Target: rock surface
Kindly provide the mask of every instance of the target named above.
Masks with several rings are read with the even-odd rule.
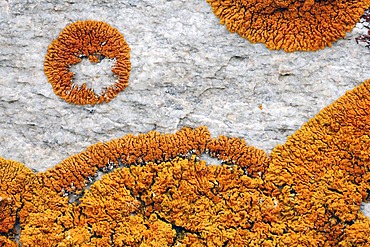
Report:
[[[213,14],[209,5],[205,1],[187,0],[135,0],[110,2],[105,0],[93,1],[24,1],[2,1],[0,8],[0,123],[0,156],[22,162],[31,168],[43,171],[94,143],[120,137],[129,133],[136,134],[153,130],[172,133],[184,126],[196,127],[202,125],[208,126],[213,136],[224,135],[244,138],[249,144],[269,152],[278,144],[283,144],[286,138],[320,110],[343,94],[370,77],[369,65],[370,49],[357,45],[354,39],[362,28],[356,28],[343,39],[321,51],[288,53],[268,50],[263,44],[253,44],[235,34],[229,33]],[[116,28],[124,35],[131,48],[132,70],[128,87],[109,103],[93,106],[79,106],[68,104],[55,95],[43,72],[43,63],[48,46],[66,25],[78,20],[92,19],[104,21]],[[114,80],[109,70],[110,61],[95,66],[86,61],[75,67],[76,81],[96,77]]]

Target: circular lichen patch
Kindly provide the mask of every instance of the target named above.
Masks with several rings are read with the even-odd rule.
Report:
[[[88,21],[78,21],[69,25],[63,29],[58,38],[49,45],[44,64],[44,70],[48,80],[51,84],[55,93],[60,97],[70,103],[78,104],[82,105],[87,104],[96,104],[111,101],[116,95],[127,87],[131,66],[129,53],[130,49],[123,36],[119,31],[108,24],[100,21],[86,20]],[[101,91],[97,91],[92,88],[87,87],[88,83],[83,83],[80,85],[73,83],[74,75],[70,68],[74,65],[81,62],[84,58],[88,59],[93,63],[99,63],[105,58],[110,59],[114,59],[115,63],[112,69],[115,81]]]

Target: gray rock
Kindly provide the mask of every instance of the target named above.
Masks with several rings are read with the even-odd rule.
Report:
[[[0,156],[22,162],[31,168],[43,171],[94,143],[120,137],[129,133],[136,134],[153,130],[172,133],[184,126],[196,127],[202,125],[208,126],[213,136],[224,135],[244,138],[249,144],[270,152],[275,145],[284,143],[287,137],[321,109],[346,92],[370,77],[368,62],[370,58],[370,49],[357,45],[354,39],[356,35],[363,32],[363,27],[356,28],[343,39],[320,51],[288,53],[268,50],[263,44],[253,44],[235,34],[229,33],[213,14],[210,7],[205,1],[187,0],[162,0],[98,1],[31,1],[2,1],[0,20]],[[48,46],[66,25],[78,20],[102,20],[117,28],[125,37],[131,48],[132,71],[128,87],[109,103],[93,106],[79,106],[68,104],[55,95],[43,72],[43,63]],[[92,77],[94,72],[113,80],[112,76],[99,70],[107,69],[84,63],[84,68],[75,70],[78,78]]]

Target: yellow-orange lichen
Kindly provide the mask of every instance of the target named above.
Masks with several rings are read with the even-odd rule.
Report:
[[[49,45],[44,64],[44,71],[56,94],[63,99],[70,103],[79,104],[96,104],[111,101],[116,95],[127,87],[131,66],[129,53],[130,49],[123,36],[119,31],[108,24],[100,21],[87,20],[74,22],[63,29],[58,38]],[[96,94],[93,89],[87,88],[86,83],[81,86],[73,84],[74,73],[69,70],[71,66],[80,62],[84,57],[88,58],[91,62],[96,63],[105,57],[116,60],[115,64],[112,70],[117,79],[113,84],[99,94]]]
[[[17,212],[23,207],[23,202],[22,202],[24,194],[28,187],[32,182],[34,175],[31,170],[25,167],[24,165],[14,161],[2,159],[0,156],[0,246],[16,246],[14,242],[9,239],[7,239],[1,235],[6,234],[9,238],[13,238],[16,233],[14,227],[19,217]]]
[[[213,139],[207,143],[207,152],[213,157],[215,157],[229,164],[237,164],[242,167],[245,168],[249,175],[253,177],[259,176],[266,171],[269,160],[264,151],[255,148],[247,145],[243,139],[235,138],[229,138],[225,136],[220,136],[220,137]]]
[[[325,108],[314,118],[310,120],[299,130],[290,137],[284,145],[276,147],[271,154],[271,160],[268,170],[265,174],[265,184],[276,197],[285,204],[283,220],[289,225],[296,235],[320,245],[335,246],[370,246],[370,221],[360,211],[361,202],[369,199],[370,183],[370,82],[369,79],[355,89],[348,92],[333,104]]]
[[[15,224],[14,214],[21,226],[20,243],[24,246],[370,246],[370,221],[360,210],[361,202],[369,200],[370,178],[370,79],[324,109],[289,138],[285,144],[277,146],[268,158],[263,151],[247,146],[243,140],[222,136],[212,139],[205,126],[195,129],[185,128],[173,135],[162,135],[156,132],[136,136],[130,135],[105,143],[95,144],[82,153],[71,157],[46,172],[34,174],[20,164],[0,159],[1,197],[11,199],[0,204],[6,214],[0,217],[0,245],[14,246],[13,236]],[[221,165],[209,164],[200,157],[205,153],[224,161]],[[112,171],[94,183],[98,170]]]
[[[192,242],[197,241],[204,244],[220,246],[227,241],[236,245],[244,245],[257,238],[261,242],[263,238],[259,232],[275,223],[274,228],[278,229],[282,223],[276,222],[279,208],[275,205],[274,199],[264,194],[259,188],[263,182],[261,178],[250,178],[241,167],[207,165],[204,161],[196,161],[195,155],[189,158],[183,158],[177,157],[170,161],[159,163],[148,162],[145,166],[133,166],[117,169],[92,185],[79,201],[56,211],[40,211],[31,216],[22,232],[21,241],[24,246],[29,246],[42,243],[53,245],[60,243],[75,245],[93,244],[99,246],[137,246],[141,245],[160,246],[168,246],[188,243],[190,235],[196,233]],[[53,229],[52,235],[39,230],[46,226]]]
[[[220,19],[220,23],[225,25],[230,32],[235,32],[254,43],[259,42],[265,43],[266,47],[270,49],[282,49],[288,52],[297,51],[315,51],[331,45],[331,43],[345,36],[346,32],[349,32],[359,20],[365,9],[370,7],[370,0],[348,0],[344,1],[336,0],[322,0],[318,1],[310,0],[289,0],[285,1],[277,0],[260,1],[244,0],[206,0],[211,6],[215,15]]]

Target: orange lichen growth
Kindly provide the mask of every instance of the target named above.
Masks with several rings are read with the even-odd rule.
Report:
[[[18,212],[23,205],[22,200],[25,192],[27,188],[32,182],[34,175],[31,170],[27,168],[23,165],[19,163],[14,161],[6,160],[0,157],[0,242],[0,246],[12,246],[13,242],[9,239],[4,238],[1,235],[6,234],[9,238],[14,239],[15,231],[15,226],[18,216]]]
[[[251,146],[248,146],[244,140],[237,138],[230,138],[223,136],[218,137],[220,138],[212,139],[207,145],[207,150],[212,157],[215,157],[229,164],[237,164],[242,167],[245,168],[249,175],[253,177],[260,177],[266,171],[269,160],[264,151],[255,148]]]
[[[0,236],[0,246],[5,247],[17,247],[17,244],[9,239],[3,236]]]
[[[38,175],[43,185],[59,193],[63,190],[65,192],[72,192],[79,191],[85,187],[89,177],[94,176],[99,169],[109,170],[119,166],[121,164],[129,165],[140,164],[144,164],[150,161],[155,161],[160,162],[174,158],[180,155],[186,156],[189,152],[194,152],[199,154],[205,150],[206,143],[211,139],[209,131],[204,127],[200,127],[195,129],[185,128],[174,134],[163,135],[154,131],[136,136],[130,134],[118,139],[105,143],[98,143],[88,147],[86,151],[66,159],[52,169]],[[69,173],[64,172],[69,170]]]
[[[230,32],[235,32],[254,43],[259,42],[265,43],[266,47],[270,49],[282,49],[288,52],[297,51],[315,51],[331,45],[331,43],[341,38],[354,27],[355,23],[359,21],[361,16],[366,8],[370,7],[370,0],[349,0],[345,1],[335,0],[322,0],[318,1],[310,0],[289,0],[285,1],[277,0],[260,1],[244,0],[206,0],[211,6],[215,15],[220,19],[220,23],[225,25]]]
[[[90,20],[86,21],[78,21],[69,25],[63,29],[58,38],[49,45],[44,64],[44,71],[56,94],[67,102],[81,105],[88,104],[92,105],[111,101],[116,95],[127,87],[131,66],[129,53],[130,49],[123,36],[118,30],[103,22]],[[69,70],[71,66],[80,62],[84,57],[88,58],[91,62],[96,63],[105,57],[116,60],[115,65],[112,70],[117,80],[110,86],[98,95],[91,89],[86,87],[86,83],[79,87],[73,84],[73,78],[74,74]]]
[[[354,90],[348,92],[333,104],[325,108],[314,118],[310,120],[299,130],[289,138],[285,144],[274,149],[271,154],[271,160],[268,170],[265,174],[265,185],[280,201],[284,201],[284,215],[283,220],[294,230],[296,235],[305,236],[311,233],[310,241],[331,246],[370,246],[370,222],[368,218],[364,217],[360,211],[361,202],[369,200],[370,184],[370,111],[370,80],[368,80]]]
[[[159,163],[148,162],[145,166],[133,166],[117,169],[112,173],[106,175],[99,181],[93,184],[80,200],[65,207],[64,213],[49,211],[41,211],[33,215],[22,232],[21,241],[24,246],[30,246],[41,243],[64,246],[78,245],[83,246],[178,246],[197,242],[204,245],[220,246],[228,241],[232,245],[246,246],[252,242],[261,243],[267,235],[262,231],[277,230],[285,223],[276,222],[279,209],[274,199],[263,194],[259,187],[263,182],[261,178],[251,178],[247,176],[242,168],[236,165],[232,167],[226,166],[207,165],[204,161],[196,161],[195,154],[189,158],[183,158],[177,157],[170,161]],[[52,235],[39,230],[46,226],[54,230]]]
[[[24,246],[344,246],[370,246],[370,221],[360,210],[361,203],[370,199],[370,79],[324,109],[289,138],[285,144],[277,146],[269,157],[262,151],[249,146],[241,139],[224,137],[212,138],[205,126],[195,129],[185,128],[174,134],[165,135],[153,132],[136,136],[130,135],[105,143],[95,144],[82,153],[71,157],[46,172],[33,174],[21,164],[0,160],[1,198],[8,198],[0,206],[4,214],[0,220],[0,244],[14,247],[15,222],[20,222],[20,243]],[[224,161],[221,165],[210,164],[201,159],[203,153]],[[97,174],[102,171],[110,172],[97,181]]]
[[[24,192],[27,185],[32,178],[33,173],[27,168],[18,162],[6,160],[0,157],[0,233],[6,233],[14,227],[16,220],[17,214],[16,216],[17,211],[22,205],[21,198]]]

